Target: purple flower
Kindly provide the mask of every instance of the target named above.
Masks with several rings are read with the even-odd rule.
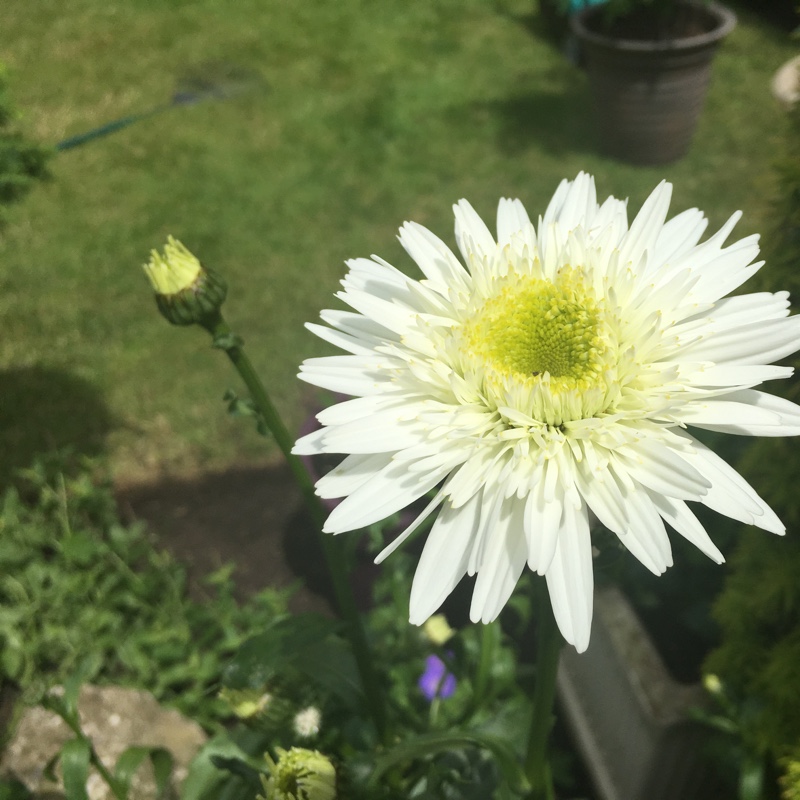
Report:
[[[428,701],[432,701],[437,698],[443,699],[452,696],[455,691],[456,679],[451,673],[447,672],[444,662],[436,655],[429,655],[426,659],[426,667],[418,682],[419,688]]]

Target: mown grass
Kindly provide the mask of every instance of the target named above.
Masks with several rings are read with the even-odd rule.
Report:
[[[170,329],[158,316],[138,265],[172,232],[230,280],[227,313],[293,427],[298,427],[311,394],[294,379],[298,363],[323,348],[302,326],[330,304],[346,258],[377,252],[405,269],[410,265],[393,237],[400,222],[413,218],[452,240],[451,203],[463,196],[492,219],[499,195],[520,196],[534,215],[542,210],[558,181],[583,169],[595,173],[600,193],[630,197],[634,209],[663,176],[675,182],[675,209],[698,205],[719,225],[737,207],[745,211],[741,234],[763,227],[771,186],[769,165],[785,120],[768,91],[769,77],[793,51],[789,38],[746,15],[719,54],[707,107],[691,152],[682,162],[665,168],[638,168],[611,161],[595,151],[585,76],[538,34],[532,4],[521,0],[395,0],[286,3],[281,0],[128,0],[73,0],[68,5],[46,0],[6,0],[0,12],[4,40],[0,56],[12,69],[12,89],[28,133],[50,143],[168,100],[183,73],[202,64],[235,65],[255,77],[249,90],[226,99],[173,110],[53,158],[53,179],[16,208],[0,240],[0,367],[4,372],[0,459],[4,469],[22,464],[33,451],[72,440],[84,447],[109,448],[118,476],[133,477],[159,470],[184,471],[263,457],[265,450],[254,430],[226,417],[220,397],[236,377],[200,331]]]

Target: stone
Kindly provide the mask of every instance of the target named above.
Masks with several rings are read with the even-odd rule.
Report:
[[[99,757],[112,774],[117,760],[129,746],[162,747],[170,751],[174,759],[173,788],[177,791],[187,774],[189,763],[208,738],[202,728],[175,710],[162,707],[149,692],[114,686],[98,686],[86,685],[81,688],[78,707],[83,732],[90,738]],[[45,766],[73,734],[64,722],[55,714],[40,707],[33,707],[25,710],[20,717],[17,727],[0,760],[0,775],[12,775],[21,781],[41,800],[54,800],[63,796],[63,786],[48,780],[43,773]],[[155,795],[155,785],[149,760],[145,760],[132,781],[129,800],[151,800]],[[86,786],[90,800],[113,800],[113,794],[99,775],[92,769]]]
[[[776,73],[773,78],[771,86],[773,95],[786,107],[789,108],[800,99],[800,56],[795,56],[781,67]]]

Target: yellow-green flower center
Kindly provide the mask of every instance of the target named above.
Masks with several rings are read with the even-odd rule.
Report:
[[[553,281],[529,275],[510,274],[464,323],[459,332],[460,350],[467,366],[483,374],[484,382],[498,406],[509,405],[541,422],[552,425],[595,414],[600,408],[607,389],[606,377],[611,366],[612,350],[604,306],[589,289],[580,270],[564,267]]]

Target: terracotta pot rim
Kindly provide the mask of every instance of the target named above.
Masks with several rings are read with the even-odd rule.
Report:
[[[571,17],[570,22],[573,33],[581,39],[590,43],[604,47],[632,52],[661,52],[694,49],[717,43],[731,32],[736,24],[737,18],[733,11],[716,2],[689,2],[682,3],[706,11],[718,21],[714,29],[706,33],[662,41],[625,39],[598,33],[586,27],[585,20],[603,13],[603,5],[586,7]]]

